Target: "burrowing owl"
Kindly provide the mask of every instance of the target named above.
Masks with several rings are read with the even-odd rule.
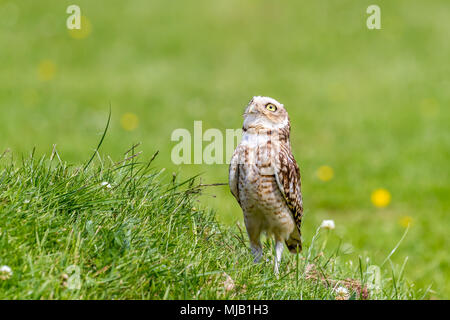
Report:
[[[272,98],[257,96],[251,100],[244,113],[243,136],[232,157],[229,169],[229,185],[232,193],[237,200],[243,211],[245,224],[250,241],[252,252],[257,263],[261,258],[262,252],[260,237],[262,232],[274,236],[276,252],[274,270],[277,275],[285,242],[291,254],[301,250],[301,236],[300,229],[303,209],[299,168],[291,152],[290,139],[290,122],[288,114],[284,106]]]

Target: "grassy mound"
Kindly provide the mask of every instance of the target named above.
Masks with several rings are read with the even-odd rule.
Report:
[[[329,250],[326,245],[327,231],[320,228],[300,255],[284,253],[279,280],[273,274],[273,244],[269,239],[264,241],[265,262],[253,265],[244,228],[238,225],[230,227],[218,223],[212,210],[198,208],[197,198],[204,186],[197,184],[194,178],[181,182],[175,177],[163,176],[162,171],[151,167],[151,161],[142,164],[132,156],[119,163],[106,164],[102,161],[86,169],[66,164],[55,153],[49,158],[31,156],[20,161],[4,156],[0,161],[0,266],[9,266],[12,272],[4,274],[0,283],[0,299],[361,299],[398,299],[421,298],[425,293],[412,290],[412,285],[402,278],[402,267],[381,268],[370,265],[370,260],[362,257],[355,263],[343,261],[340,256],[343,248]]]

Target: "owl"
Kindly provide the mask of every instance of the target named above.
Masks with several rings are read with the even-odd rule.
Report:
[[[299,168],[291,152],[290,137],[290,121],[287,111],[281,103],[269,97],[255,96],[248,105],[244,114],[243,131],[242,140],[235,150],[229,165],[229,185],[231,192],[236,199],[242,209],[246,228],[250,242],[251,251],[255,258],[254,262],[259,262],[262,256],[262,249],[260,238],[262,233],[275,238],[275,254],[274,271],[277,275],[285,242],[291,254],[300,252],[302,248],[300,231],[303,208]]]

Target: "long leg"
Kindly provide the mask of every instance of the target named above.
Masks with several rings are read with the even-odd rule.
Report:
[[[260,224],[249,221],[251,219],[245,219],[245,221],[246,227],[250,242],[251,251],[254,257],[254,262],[257,263],[261,260],[262,254],[262,246],[260,240],[260,233],[261,235]]]
[[[262,255],[262,247],[260,241],[258,240],[259,241],[255,243],[251,242],[251,248],[252,254],[253,254],[255,258],[254,259],[254,263],[256,263],[260,262]]]
[[[276,254],[275,256],[274,271],[277,276],[279,273],[279,266],[281,261],[282,253],[284,249],[284,244],[282,241],[278,240],[276,240],[275,249]]]

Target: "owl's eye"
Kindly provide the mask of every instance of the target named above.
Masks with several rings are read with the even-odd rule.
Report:
[[[266,106],[266,109],[270,111],[274,112],[278,109],[277,108],[274,104],[270,103],[269,102]]]

